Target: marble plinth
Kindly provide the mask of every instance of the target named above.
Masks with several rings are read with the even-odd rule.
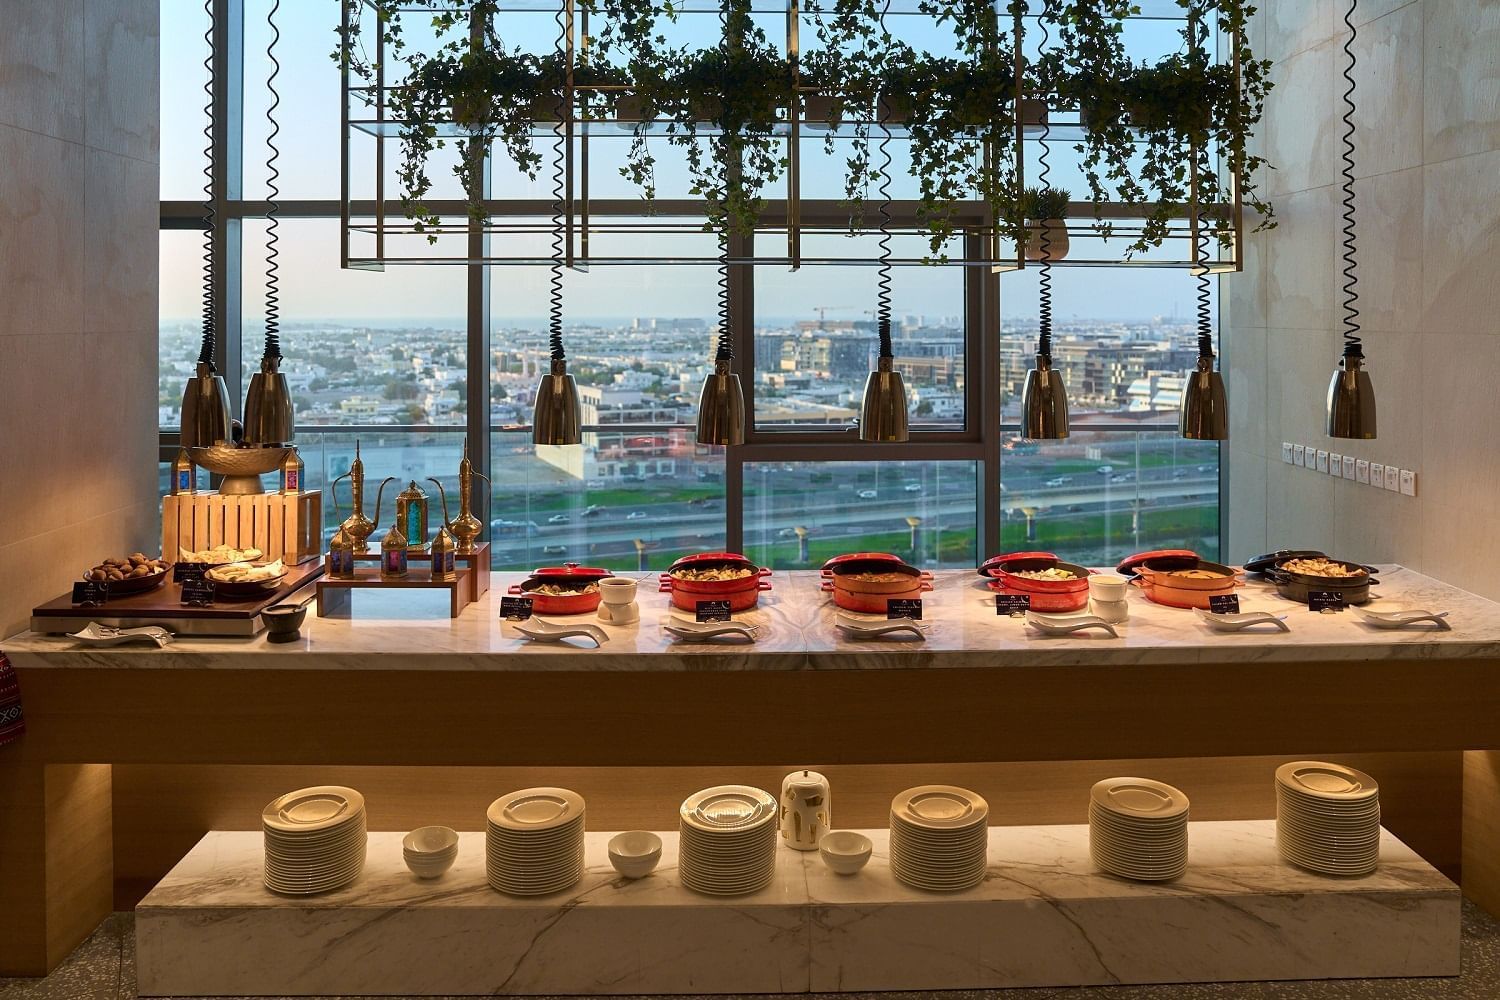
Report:
[[[1284,865],[1276,856],[1271,821],[1192,823],[1188,873],[1168,886],[1132,883],[1099,873],[1089,862],[1085,826],[991,828],[988,877],[975,889],[943,895],[912,891],[895,882],[888,867],[886,830],[867,831],[876,846],[870,865],[856,877],[836,876],[813,854],[781,849],[775,882],[760,893],[726,900],[693,894],[677,881],[677,834],[666,833],[658,872],[635,883],[618,877],[606,862],[607,833],[587,834],[587,874],[575,888],[551,897],[519,900],[494,892],[485,884],[483,834],[462,833],[458,862],[443,879],[421,882],[404,869],[398,833],[372,833],[366,873],[349,889],[309,899],[278,898],[261,886],[261,835],[211,832],[142,903],[136,915],[141,995],[588,994],[791,992],[1451,975],[1459,972],[1460,890],[1388,833],[1383,835],[1381,868],[1364,879],[1327,879]]]

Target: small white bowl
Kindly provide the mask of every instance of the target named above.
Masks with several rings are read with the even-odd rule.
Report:
[[[841,875],[853,875],[862,869],[871,857],[872,843],[868,837],[852,831],[833,831],[823,836],[818,843],[819,852],[825,864],[834,872]]]
[[[403,858],[408,868],[421,879],[437,878],[451,868],[457,858],[459,841],[457,832],[444,826],[428,826],[412,831],[403,838]]]
[[[629,831],[615,836],[608,842],[608,857],[613,867],[626,879],[639,879],[649,874],[658,866],[662,851],[662,841],[657,834],[645,831]]]
[[[1126,600],[1128,584],[1128,580],[1120,576],[1108,574],[1096,574],[1089,577],[1089,589],[1090,595],[1093,599],[1106,602],[1116,602]]]

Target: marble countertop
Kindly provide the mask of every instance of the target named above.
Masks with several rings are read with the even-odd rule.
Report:
[[[603,625],[609,640],[599,649],[585,639],[556,644],[531,642],[498,617],[501,594],[526,574],[494,573],[490,591],[455,620],[442,608],[412,608],[410,592],[355,592],[350,617],[308,618],[299,641],[273,645],[262,635],[252,639],[181,638],[162,650],[145,643],[94,649],[66,637],[23,632],[0,644],[18,668],[515,670],[534,671],[690,671],[1037,667],[1055,664],[1113,666],[1213,663],[1500,657],[1500,605],[1399,566],[1380,567],[1378,597],[1367,606],[1374,610],[1424,609],[1449,612],[1450,629],[1381,630],[1367,624],[1353,611],[1322,615],[1279,597],[1271,585],[1252,579],[1240,592],[1243,611],[1264,610],[1287,615],[1289,634],[1262,627],[1238,633],[1215,632],[1195,612],[1154,605],[1132,587],[1129,597],[1131,616],[1116,639],[1095,631],[1068,638],[1044,637],[1021,619],[996,615],[991,594],[973,571],[939,571],[923,604],[929,630],[924,640],[854,640],[833,626],[834,607],[823,593],[815,570],[775,573],[757,609],[734,617],[761,625],[758,641],[681,642],[662,630],[662,622],[674,613],[654,574],[642,574],[639,623],[625,626]],[[547,620],[599,623],[594,616],[540,616]]]

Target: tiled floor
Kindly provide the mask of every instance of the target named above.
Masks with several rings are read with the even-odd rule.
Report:
[[[1044,989],[905,994],[899,993],[815,995],[820,1000],[851,1000],[858,997],[880,1000],[1112,1000],[1346,1000],[1495,1000],[1500,997],[1500,921],[1465,903],[1462,950],[1463,974],[1455,979],[1365,980]],[[136,994],[133,914],[124,913],[111,916],[60,968],[44,979],[0,979],[0,1000],[134,1000]]]

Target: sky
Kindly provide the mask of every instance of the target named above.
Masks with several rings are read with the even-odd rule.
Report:
[[[373,316],[423,318],[463,315],[465,270],[457,266],[399,265],[381,272],[341,271],[337,220],[283,220],[280,226],[281,314],[289,320]],[[283,0],[277,13],[280,106],[277,113],[281,197],[336,200],[339,196],[339,73],[332,59],[339,0]],[[162,0],[162,199],[200,200],[202,189],[206,17],[201,0]],[[716,311],[715,277],[710,267],[595,267],[587,274],[568,274],[565,284],[567,316],[577,320],[625,315],[712,316]],[[1195,282],[1183,271],[1151,268],[1054,268],[1054,315],[1059,318],[1138,319],[1192,312]],[[856,318],[874,306],[875,269],[865,267],[810,267],[796,273],[768,265],[757,272],[757,309],[762,315],[811,315],[814,307],[827,306],[829,318]],[[244,198],[266,198],[270,61],[264,51],[272,36],[265,19],[273,0],[245,0]],[[197,316],[201,289],[201,233],[166,231],[161,244],[161,313],[165,319]],[[961,268],[909,267],[894,271],[895,312],[939,316],[957,314]],[[497,322],[544,313],[547,273],[544,267],[506,267],[494,271],[493,314]],[[264,302],[265,225],[253,220],[245,225],[244,314],[258,317]],[[1017,320],[1036,316],[1038,271],[1035,267],[1001,276],[1003,316]],[[626,135],[621,133],[596,145],[595,196],[627,196],[633,192],[608,167],[620,155]],[[550,17],[520,14],[507,42],[550,45]],[[497,197],[546,197],[546,185],[497,170]],[[822,171],[805,168],[804,192],[832,192],[841,184],[837,165]],[[1146,23],[1137,35],[1142,53],[1171,48],[1166,27]],[[664,143],[658,143],[663,194],[683,181]],[[357,150],[350,167],[356,196],[370,184],[371,164]],[[1067,162],[1066,144],[1055,144],[1056,160]],[[433,169],[434,182],[445,184],[441,167]],[[772,38],[779,18],[767,18]]]

